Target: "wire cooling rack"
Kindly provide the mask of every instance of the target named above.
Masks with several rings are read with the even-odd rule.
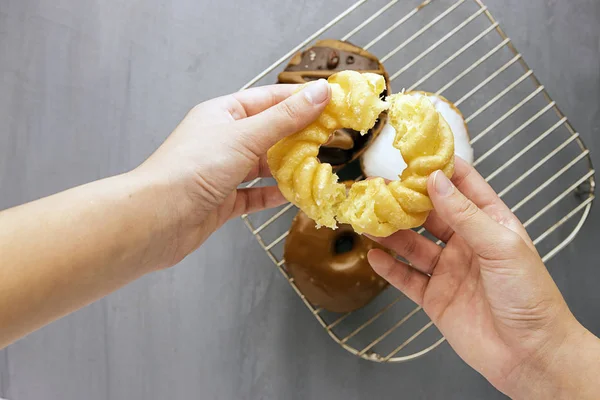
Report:
[[[418,89],[441,94],[455,103],[465,115],[475,153],[474,165],[523,222],[546,263],[572,241],[588,216],[594,197],[594,172],[588,150],[578,134],[544,88],[483,3],[478,0],[428,0],[421,3],[405,0],[360,0],[296,46],[246,84],[242,89],[258,84],[272,83],[290,57],[321,37],[336,38],[353,42],[378,56],[390,74],[393,91]],[[367,306],[352,313],[335,314],[313,306],[304,297],[286,271],[283,256],[283,244],[297,208],[289,204],[276,210],[242,217],[252,234],[328,334],[347,351],[366,359],[382,362],[406,361],[427,353],[445,340],[421,309],[393,288],[388,289]],[[273,180],[257,179],[250,186],[272,184]]]

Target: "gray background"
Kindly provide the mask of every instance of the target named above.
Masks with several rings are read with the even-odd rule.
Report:
[[[152,399],[175,398],[238,399],[324,398],[339,399],[372,398],[503,398],[499,393],[461,361],[447,344],[419,359],[406,364],[382,365],[360,360],[335,345],[314,320],[239,221],[232,221],[175,269],[150,275],[102,300],[31,335],[0,352],[0,396],[12,399]],[[233,91],[352,3],[347,0],[312,1],[262,0],[256,2],[177,0],[0,0],[0,208],[5,208],[134,167],[153,151],[191,106],[211,97]],[[487,0],[488,6],[586,141],[596,165],[600,165],[600,40],[600,3],[596,0]],[[595,333],[600,335],[600,275],[597,254],[599,212],[596,206],[578,238],[548,265],[576,316]]]

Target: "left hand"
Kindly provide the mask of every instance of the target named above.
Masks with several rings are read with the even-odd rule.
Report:
[[[271,176],[266,160],[266,151],[281,139],[302,129],[316,119],[322,112],[330,98],[330,89],[326,81],[320,80],[310,84],[297,93],[299,85],[275,85],[250,89],[204,102],[193,108],[165,142],[148,160],[132,173],[162,188],[159,192],[168,194],[160,200],[169,211],[164,214],[178,222],[168,221],[165,226],[177,226],[177,232],[165,235],[170,242],[169,260],[160,262],[161,266],[175,264],[200,245],[212,233],[231,218],[280,205],[286,202],[276,186],[237,189],[239,185],[255,178]]]

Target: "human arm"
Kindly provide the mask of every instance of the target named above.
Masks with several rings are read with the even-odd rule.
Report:
[[[196,106],[155,153],[139,167],[130,172],[85,185],[17,207],[0,212],[0,349],[20,337],[109,293],[146,273],[174,265],[195,249],[213,232],[230,219],[243,214],[282,204],[284,200],[276,187],[236,189],[242,182],[270,174],[263,155],[276,141],[300,129],[317,118],[329,99],[329,86],[322,81],[310,85],[300,93],[292,94],[299,88],[294,85],[279,85],[249,90],[209,101]]]
[[[377,272],[414,301],[422,306],[458,354],[497,388],[513,398],[586,398],[593,399],[600,398],[600,382],[595,376],[600,367],[600,341],[575,319],[545,267],[523,226],[480,175],[458,157],[452,185],[439,171],[430,177],[428,191],[435,208],[424,226],[446,245],[442,247],[412,231],[401,231],[388,238],[376,239],[410,262],[412,267],[393,258],[382,251],[374,250],[369,253],[370,263]]]

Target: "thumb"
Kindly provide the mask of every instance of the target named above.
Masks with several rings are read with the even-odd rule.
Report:
[[[494,220],[457,189],[442,171],[437,171],[428,179],[428,192],[437,214],[457,234],[466,241],[469,246],[482,258],[499,260],[511,258],[521,239],[517,234]]]
[[[320,79],[307,85],[298,92],[281,102],[252,117],[246,118],[237,122],[240,132],[239,140],[242,145],[259,157],[280,140],[285,137],[301,130],[317,119],[329,101],[331,94],[330,86],[326,80]]]

